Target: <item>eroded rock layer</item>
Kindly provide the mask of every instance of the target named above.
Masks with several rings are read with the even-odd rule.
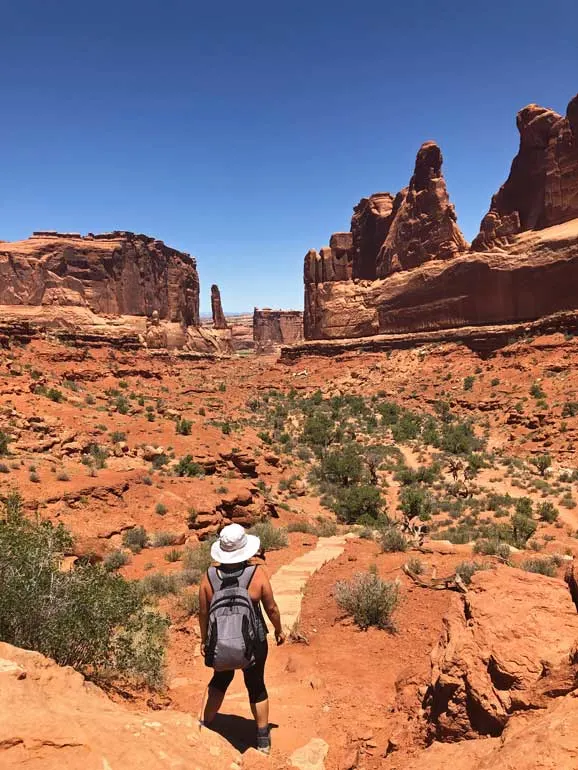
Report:
[[[99,315],[122,315],[151,316],[155,310],[161,319],[195,326],[199,325],[199,281],[195,260],[188,255],[166,246],[163,242],[144,235],[117,231],[110,233],[84,236],[74,233],[38,232],[23,242],[0,242],[0,304],[36,306],[82,306]]]
[[[219,287],[216,285],[211,285],[211,303],[213,323],[213,328],[223,330],[228,328],[227,322],[223,311]]]

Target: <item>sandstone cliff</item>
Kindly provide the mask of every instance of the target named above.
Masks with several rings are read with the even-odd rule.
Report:
[[[474,249],[481,250],[507,244],[509,236],[525,231],[539,229],[562,223],[578,217],[578,94],[568,105],[566,119],[550,109],[545,109],[533,104],[521,110],[517,117],[517,125],[520,135],[520,145],[518,155],[514,158],[508,179],[492,199],[490,209],[482,221],[480,233],[472,244]]]
[[[578,95],[569,104],[566,119],[552,111],[531,105],[519,113],[520,150],[513,163],[510,177],[494,198],[471,250],[458,228],[441,169],[442,159],[438,146],[430,141],[420,148],[409,187],[394,196],[381,192],[361,201],[354,209],[350,233],[333,235],[329,248],[307,253],[304,266],[305,304],[304,326],[306,339],[358,338],[380,334],[406,333],[471,326],[532,321],[560,311],[578,309],[578,254]]]
[[[83,236],[73,233],[38,232],[24,242],[0,242],[0,304],[36,306],[45,305],[85,307],[97,314],[149,316],[156,310],[161,319],[195,326],[199,325],[199,281],[195,260],[188,255],[168,247],[162,242],[144,235],[122,232]]]
[[[289,345],[301,341],[303,337],[303,313],[299,311],[279,311],[267,309],[259,310],[255,307],[253,318],[253,337],[256,351],[260,353],[271,352],[281,345]]]

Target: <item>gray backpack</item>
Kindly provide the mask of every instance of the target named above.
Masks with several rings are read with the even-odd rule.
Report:
[[[209,608],[208,629],[205,656],[205,664],[217,671],[228,671],[247,668],[255,662],[255,654],[258,644],[258,625],[255,607],[248,593],[248,589],[257,567],[247,567],[239,574],[228,575],[211,566],[208,572],[208,577],[214,592]]]

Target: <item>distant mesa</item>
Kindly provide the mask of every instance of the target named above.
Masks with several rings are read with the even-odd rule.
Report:
[[[414,171],[407,188],[394,195],[385,191],[363,198],[354,208],[350,231],[332,234],[328,247],[306,253],[304,265],[305,306],[304,335],[306,340],[334,340],[532,321],[560,312],[578,310],[578,95],[569,104],[566,117],[532,104],[519,112],[517,121],[521,145],[507,180],[492,199],[489,212],[484,216],[479,233],[470,247],[459,228],[443,175],[441,149],[433,142],[427,142],[418,150]]]
[[[303,312],[293,310],[273,310],[269,308],[259,309],[255,308],[253,316],[253,339],[257,353],[271,353],[276,351],[283,345],[291,345],[303,340]]]

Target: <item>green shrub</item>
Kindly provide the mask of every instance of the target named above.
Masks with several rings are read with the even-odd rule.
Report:
[[[288,533],[297,532],[307,534],[314,534],[314,528],[311,523],[306,520],[302,520],[300,521],[295,521],[288,523],[286,528]]]
[[[550,523],[554,523],[559,517],[559,513],[555,506],[550,502],[543,502],[538,505],[537,512],[540,520]]]
[[[336,522],[330,519],[322,517],[318,517],[317,521],[313,528],[313,534],[319,537],[332,537],[337,535],[338,529]]]
[[[534,466],[538,469],[539,473],[543,476],[545,475],[547,469],[551,466],[552,462],[551,456],[549,454],[545,453],[532,458],[531,461]]]
[[[40,478],[38,474],[34,471],[29,472],[29,478],[30,482],[35,483],[40,483]]]
[[[380,542],[383,552],[405,552],[409,546],[409,542],[400,530],[394,527],[391,527],[380,534]]]
[[[462,580],[464,584],[469,585],[473,576],[476,572],[488,569],[488,567],[482,563],[474,561],[464,561],[457,565],[455,572]]]
[[[341,521],[348,523],[355,523],[361,516],[368,516],[373,519],[377,519],[383,508],[383,501],[379,489],[373,486],[364,485],[341,489],[338,495],[333,502],[333,508]]]
[[[64,399],[62,392],[55,388],[51,387],[44,392],[44,395],[50,400],[54,402],[59,403],[63,401]]]
[[[531,558],[522,562],[521,567],[524,571],[535,573],[551,577],[555,576],[556,572],[556,565],[552,559],[548,558]]]
[[[492,378],[491,383],[490,383],[492,387],[495,387],[500,384],[500,379],[496,377],[494,378]]]
[[[183,418],[176,420],[176,433],[178,434],[187,436],[191,434],[192,430],[192,425],[193,425],[192,421]]]
[[[130,403],[125,395],[121,394],[116,397],[113,404],[117,412],[124,415],[128,414],[130,407]]]
[[[526,497],[522,497],[517,499],[515,505],[515,510],[517,514],[528,517],[532,516],[532,503],[531,499]]]
[[[516,512],[512,517],[512,529],[514,544],[518,547],[523,548],[535,532],[537,528],[537,523],[529,516],[520,512]]]
[[[403,487],[400,494],[400,500],[399,507],[410,518],[418,516],[423,522],[429,520],[434,509],[434,502],[431,496],[422,488],[415,486]]]
[[[183,568],[180,574],[180,578],[182,583],[187,586],[194,585],[198,585],[202,578],[203,574],[200,569],[192,568]]]
[[[286,530],[274,527],[270,521],[256,523],[249,531],[252,534],[258,536],[261,542],[261,547],[265,552],[274,550],[278,550],[288,545],[288,539]]]
[[[476,377],[472,375],[468,375],[470,376],[465,377],[463,383],[463,387],[465,391],[471,391],[475,382]]]
[[[111,441],[116,444],[116,443],[120,443],[126,441],[126,433],[121,431],[113,431],[110,435]]]
[[[101,447],[98,443],[92,442],[87,447],[83,456],[82,461],[85,465],[91,466],[96,469],[101,469],[106,467],[106,460],[108,456],[108,451],[105,447]]]
[[[178,603],[179,608],[182,610],[186,617],[194,617],[199,615],[199,596],[197,590],[192,592],[187,592],[183,593]]]
[[[70,478],[67,472],[63,470],[62,470],[58,472],[56,477],[58,481],[66,482],[70,480]]]
[[[320,412],[307,416],[305,421],[302,434],[302,441],[306,444],[318,448],[327,447],[331,440],[333,425],[332,420],[325,414]]]
[[[79,391],[79,387],[77,383],[76,382],[72,380],[64,379],[62,382],[62,386],[74,392],[78,392]]]
[[[346,487],[359,482],[362,477],[363,467],[363,463],[358,450],[353,444],[349,444],[339,451],[328,452],[322,459],[320,465],[320,475],[322,479],[341,486]]]
[[[475,436],[472,424],[469,422],[452,422],[443,424],[441,433],[440,448],[452,454],[462,454],[469,455],[473,452],[481,449],[483,442]]]
[[[178,540],[178,535],[170,532],[164,532],[163,531],[154,533],[152,537],[151,544],[154,547],[164,547],[172,545]]]
[[[174,563],[181,560],[183,555],[183,551],[176,548],[174,548],[164,554],[165,560],[170,563]]]
[[[211,543],[210,541],[204,541],[192,548],[186,548],[184,552],[182,560],[184,568],[188,570],[198,570],[201,574],[206,572],[212,563],[212,559],[210,555]]]
[[[543,399],[546,395],[538,382],[534,382],[531,387],[529,393],[536,399]]]
[[[168,511],[168,509],[166,505],[160,502],[156,504],[155,509],[155,513],[161,516],[165,516]]]
[[[563,406],[562,413],[562,418],[574,417],[578,415],[578,402],[572,402],[566,401]]]
[[[356,625],[365,630],[371,626],[392,631],[395,629],[392,616],[400,601],[399,583],[381,580],[375,569],[362,573],[357,573],[350,581],[340,581],[335,585],[334,594],[338,606],[345,612],[352,617]]]
[[[172,594],[175,595],[179,593],[181,585],[178,576],[174,574],[167,574],[159,572],[147,574],[140,582],[141,590],[145,596],[162,597]]]
[[[417,557],[411,557],[406,564],[407,568],[415,575],[419,575],[423,574],[425,570],[425,566],[422,560]]]
[[[164,653],[166,641],[166,622],[161,616],[147,610],[137,585],[109,572],[101,565],[79,564],[69,571],[60,571],[62,555],[71,548],[71,537],[63,526],[40,520],[29,521],[22,515],[20,496],[13,492],[6,501],[4,518],[0,524],[0,573],[2,577],[2,590],[0,594],[0,640],[22,648],[35,650],[55,660],[59,665],[72,667],[94,677],[109,672],[144,680],[150,685],[159,686],[163,678]]]
[[[130,557],[124,550],[118,549],[111,552],[104,558],[103,565],[107,571],[114,571],[130,563]]]
[[[123,545],[128,548],[134,553],[139,553],[142,549],[148,547],[149,539],[145,529],[141,526],[137,526],[124,532],[122,539]]]
[[[4,431],[0,429],[0,457],[6,456],[10,454],[9,449],[9,444],[12,440],[10,436]]]
[[[204,469],[200,464],[196,463],[191,455],[186,455],[180,459],[178,463],[175,467],[175,475],[182,477],[199,477],[204,475]]]

